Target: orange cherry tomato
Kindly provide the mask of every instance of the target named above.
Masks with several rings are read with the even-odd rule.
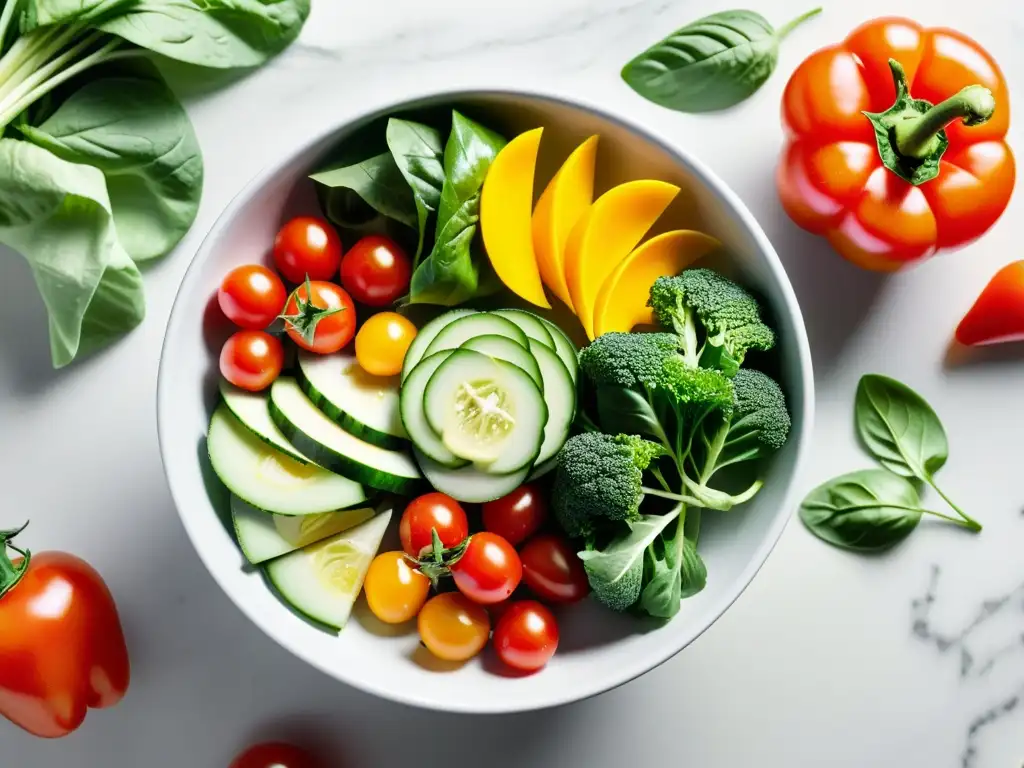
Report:
[[[417,327],[403,316],[393,312],[383,312],[372,316],[365,322],[356,336],[355,345],[356,357],[361,367],[370,374],[378,376],[394,376],[401,372],[407,351],[417,333]]]
[[[532,484],[525,484],[503,497],[483,504],[482,517],[485,530],[498,534],[514,546],[518,546],[536,532],[547,518],[547,502],[537,486]]]
[[[385,623],[396,624],[406,622],[417,616],[426,601],[430,588],[430,579],[412,567],[402,551],[393,551],[380,554],[372,561],[364,583],[364,589],[369,607],[376,617]]]
[[[881,17],[858,28],[841,43],[817,51],[799,66],[789,81],[783,97],[782,114],[790,139],[777,171],[777,187],[785,210],[800,227],[825,237],[842,256],[866,269],[892,271],[927,258],[941,249],[960,247],[986,232],[1006,209],[1015,181],[1014,157],[1005,141],[1010,119],[1009,95],[1005,81],[993,58],[971,38],[949,29],[929,29],[907,19]],[[935,129],[916,119],[918,129],[901,136],[896,130],[882,131],[878,139],[873,123],[863,112],[884,113],[897,101],[890,58],[902,64],[911,97],[939,105],[931,111],[937,127],[944,123],[948,146],[941,154]],[[890,159],[885,161],[878,141],[888,148]],[[973,85],[970,98],[959,91]],[[912,110],[905,113],[912,120],[918,113]]]
[[[327,281],[333,278],[338,272],[342,256],[342,244],[340,238],[330,222],[319,217],[300,216],[289,221],[278,231],[273,248],[273,258],[277,268],[284,278],[294,284],[302,283],[306,279]]]
[[[459,662],[468,660],[479,653],[487,643],[490,633],[490,620],[486,609],[456,591],[435,596],[424,605],[418,616],[418,631],[425,646],[436,656],[444,660]]]
[[[259,330],[266,328],[283,310],[287,296],[284,285],[279,277],[272,270],[260,265],[244,265],[231,270],[224,279],[218,293],[218,303],[226,317],[241,328]]]
[[[232,384],[248,391],[260,391],[269,386],[278,376],[282,370],[284,359],[283,346],[279,338],[263,331],[245,330],[234,333],[225,343],[220,354],[220,372]]]
[[[353,339],[356,323],[356,312],[352,298],[339,286],[325,281],[307,281],[291,294],[286,305],[284,314],[286,331],[291,339],[302,349],[320,354],[330,354],[343,348]]]
[[[356,300],[369,306],[377,307],[388,306],[408,292],[412,271],[411,261],[402,248],[390,238],[378,235],[371,235],[362,238],[346,253],[341,263],[341,282]]]
[[[498,622],[494,634],[494,646],[500,659],[506,664],[518,670],[532,672],[544,667],[554,654],[559,643],[559,630],[554,616],[546,607],[535,601],[527,600],[514,603],[507,609]]]
[[[426,550],[430,548],[432,543],[432,530],[436,530],[443,547],[452,548],[463,542],[468,535],[469,528],[466,513],[458,502],[448,495],[438,492],[431,492],[420,496],[410,502],[404,511],[399,526],[399,532],[403,550],[410,557],[417,558]]]
[[[315,758],[311,753],[294,745],[280,742],[269,742],[255,745],[249,748],[235,758],[229,768],[323,768],[322,763]]]

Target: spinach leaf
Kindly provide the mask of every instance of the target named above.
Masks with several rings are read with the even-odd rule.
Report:
[[[670,619],[678,613],[681,601],[702,591],[706,585],[707,569],[697,551],[696,542],[686,535],[687,519],[691,513],[699,513],[699,508],[685,511],[680,514],[675,533],[672,537],[662,534],[648,547],[645,559],[644,583],[640,596],[640,608],[650,615],[659,618]]]
[[[615,539],[600,550],[586,550],[579,553],[593,591],[603,603],[618,610],[625,610],[638,601],[641,595],[644,566],[644,555],[648,548],[679,515],[682,507],[680,506],[665,515],[643,515],[637,520],[629,524],[629,532]]]
[[[65,366],[81,353],[89,351],[138,325],[144,317],[144,297],[140,273],[118,240],[103,174],[93,167],[68,162],[41,148],[24,141],[0,138],[0,241],[21,253],[29,263],[48,312],[52,362],[57,367]]]
[[[203,165],[198,142],[187,114],[150,64],[142,77],[114,76],[91,81],[74,93],[40,126],[18,126],[27,139],[69,162],[92,165],[104,173],[118,238],[126,251],[137,262],[165,255],[181,240],[196,218],[202,189]]]
[[[810,492],[800,507],[800,517],[809,530],[823,540],[836,546],[857,551],[877,551],[891,547],[906,538],[917,527],[923,512],[916,487],[906,478],[882,469],[870,469],[845,474],[824,483]]]
[[[401,173],[412,189],[417,215],[418,243],[414,258],[414,266],[418,265],[423,249],[429,214],[437,211],[445,176],[443,161],[443,148],[439,132],[429,126],[411,121],[392,118],[387,124],[386,137],[388,147]]]
[[[310,0],[140,0],[127,4],[113,0],[118,9],[110,16],[103,16],[97,28],[123,38],[137,45],[173,59],[211,68],[253,67],[261,65],[296,39],[310,11]],[[73,2],[50,0],[51,5],[73,9]],[[86,0],[92,6],[97,0]]]
[[[882,465],[892,472],[905,477],[914,477],[928,484],[975,530],[980,530],[981,526],[956,506],[935,484],[933,474],[945,464],[948,456],[948,441],[943,425],[934,411],[922,397],[904,384],[888,377],[869,373],[861,378],[856,395],[855,408],[855,419],[858,432],[865,446]]]
[[[597,388],[595,395],[599,423],[604,432],[612,434],[620,433],[640,436],[665,446],[668,450],[672,451],[672,446],[661,422],[647,398],[628,387],[606,385]]]
[[[493,281],[481,283],[481,263],[487,259],[473,244],[479,218],[480,193],[484,179],[492,161],[506,143],[502,137],[453,110],[452,129],[445,148],[444,161],[445,176],[438,205],[437,228],[434,245],[429,256],[419,264],[411,280],[409,302],[437,304],[452,306],[480,294],[481,288],[492,290]]]
[[[802,15],[776,31],[762,15],[748,10],[733,10],[716,13],[688,24],[634,58],[622,69],[622,77],[631,88],[650,101],[674,110],[696,113],[720,110],[736,105],[755,93],[771,75],[777,63],[779,43],[794,27],[820,12],[820,7]]]
[[[417,228],[417,214],[412,192],[391,153],[385,152],[353,165],[332,168],[310,175],[311,179],[328,188],[345,188],[353,191],[366,203],[380,214],[397,221],[413,229]]]

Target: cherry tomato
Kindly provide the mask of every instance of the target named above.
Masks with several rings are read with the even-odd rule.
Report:
[[[432,653],[439,658],[450,661],[465,661],[479,653],[487,643],[490,633],[490,621],[486,609],[468,599],[460,593],[452,592],[435,596],[424,605],[418,616],[418,628],[421,640]]]
[[[350,296],[340,287],[332,283],[320,281],[306,281],[291,294],[285,308],[286,330],[290,338],[301,348],[321,354],[328,354],[339,351],[351,341],[355,332],[356,320],[355,306]],[[305,329],[312,335],[311,341],[308,334],[304,334]],[[325,314],[324,310],[338,310]]]
[[[487,532],[472,535],[463,554],[450,568],[456,585],[461,592],[475,602],[483,604],[494,604],[507,599],[520,583],[523,571],[521,560],[515,549],[502,536]]]
[[[279,742],[271,742],[254,745],[236,757],[229,768],[322,768],[322,764],[307,751],[290,744]]]
[[[401,372],[407,351],[417,333],[417,329],[413,323],[404,317],[394,312],[381,312],[369,318],[356,335],[355,344],[356,357],[361,367],[368,373],[378,376],[394,376]]]
[[[432,543],[431,529],[436,529],[442,544],[446,548],[454,547],[464,541],[468,535],[468,520],[465,512],[458,502],[451,497],[439,492],[431,492],[414,499],[406,508],[400,522],[399,531],[403,550],[408,556],[418,558],[425,549],[429,550]]]
[[[527,484],[521,486],[506,496],[484,504],[482,510],[484,528],[503,537],[513,546],[517,546],[527,539],[540,528],[547,516],[547,503],[536,485]]]
[[[411,566],[404,553],[400,551],[384,552],[374,558],[367,573],[364,588],[369,607],[376,617],[385,623],[396,624],[408,621],[417,615],[427,599],[430,587],[430,579]]]
[[[527,600],[514,603],[509,607],[497,624],[494,635],[494,645],[499,657],[505,664],[522,671],[534,671],[540,669],[551,659],[557,648],[559,640],[559,630],[554,616],[546,607],[537,601]]]
[[[578,601],[588,594],[589,586],[585,570],[575,551],[562,536],[551,534],[542,534],[532,538],[519,552],[523,569],[523,581],[542,600],[553,603],[570,603]]]
[[[288,221],[278,232],[273,247],[273,258],[278,270],[290,283],[301,284],[307,277],[312,280],[330,280],[337,274],[342,256],[342,243],[337,233],[327,220],[315,217],[301,216]]]
[[[243,330],[235,333],[225,342],[220,355],[220,370],[225,379],[236,386],[249,391],[260,391],[269,386],[280,374],[284,360],[284,350],[280,339],[263,331]]]
[[[279,277],[271,270],[261,265],[244,265],[234,269],[224,278],[218,293],[218,302],[226,317],[241,328],[259,330],[266,328],[283,310],[287,296],[284,285]]]
[[[342,260],[340,274],[342,283],[356,300],[367,305],[377,307],[390,305],[408,292],[412,270],[411,262],[401,247],[391,239],[376,234],[361,239],[349,250]]]

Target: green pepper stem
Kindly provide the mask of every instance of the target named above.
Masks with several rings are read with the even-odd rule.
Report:
[[[938,134],[949,124],[959,119],[967,126],[979,125],[989,120],[995,111],[996,104],[992,91],[980,85],[970,85],[918,116],[909,118],[898,123],[893,128],[893,138],[896,150],[903,156],[918,159],[926,158],[937,150],[940,141]]]
[[[782,26],[776,32],[776,39],[782,41],[793,29],[801,24],[805,21],[821,13],[823,9],[819,7],[806,12]]]
[[[27,527],[28,521],[19,528],[12,530],[0,531],[0,599],[12,590],[21,580],[28,568],[31,558],[30,551],[20,549],[10,541]],[[16,567],[7,553],[8,547],[22,556],[22,561]]]

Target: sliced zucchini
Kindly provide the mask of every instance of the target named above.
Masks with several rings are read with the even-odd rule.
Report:
[[[554,341],[556,353],[568,371],[575,383],[578,375],[578,351],[575,345],[564,331],[551,321],[541,318]]]
[[[475,310],[460,308],[450,310],[428,322],[420,329],[407,350],[400,378],[404,381],[418,362],[426,356],[426,349],[438,334],[449,324],[462,317],[475,314]]]
[[[517,309],[501,309],[492,311],[492,314],[500,316],[517,325],[525,334],[529,338],[536,340],[554,350],[554,341],[543,320],[538,316],[525,310]]]
[[[457,349],[434,372],[424,389],[424,410],[428,422],[451,452],[474,463],[478,469],[493,474],[503,474],[517,471],[532,464],[540,451],[548,410],[539,389],[524,371],[511,364],[470,350]]]
[[[379,548],[391,517],[391,510],[386,510],[357,526],[270,562],[263,567],[267,578],[285,602],[297,612],[319,623],[340,631],[348,621],[353,605],[361,590],[369,567]]]
[[[355,526],[371,518],[376,513],[372,507],[364,507],[320,514],[297,516],[280,516],[267,513],[252,506],[233,494],[230,501],[234,528],[239,545],[248,562],[255,565],[289,553]]]
[[[304,515],[330,512],[364,503],[367,498],[365,490],[358,483],[310,463],[303,464],[259,438],[236,418],[227,405],[221,404],[213,414],[208,432],[207,445],[212,467],[220,479],[231,492],[251,505],[267,512],[282,515]]]
[[[300,451],[325,468],[372,488],[399,493],[413,492],[421,482],[421,476],[410,456],[406,452],[389,450],[370,444],[347,432],[321,412],[302,391],[295,379],[290,377],[279,377],[271,386],[270,409],[272,417],[285,435]]]
[[[544,429],[544,439],[539,453],[536,459],[536,464],[543,464],[556,455],[568,437],[575,414],[576,404],[576,387],[564,365],[554,351],[531,339],[531,351],[539,365],[544,381],[544,399],[547,406],[548,417]]]
[[[424,357],[442,350],[456,349],[472,338],[483,335],[500,335],[510,339],[528,350],[528,338],[519,327],[510,321],[491,312],[485,313],[481,312],[457,319],[441,330],[427,348]]]
[[[322,355],[300,350],[296,377],[302,389],[313,403],[328,417],[352,435],[383,448],[406,448],[408,436],[402,423],[399,410],[399,377],[379,377],[366,373],[352,354],[342,353]]]
[[[220,391],[223,401],[238,420],[259,438],[273,447],[277,448],[302,464],[311,464],[310,460],[299,452],[287,439],[271,418],[269,411],[269,396],[267,392],[249,392],[233,385],[222,378],[220,384]]]
[[[446,350],[434,354],[422,360],[415,367],[402,386],[400,403],[403,421],[414,445],[424,454],[443,466],[454,468],[465,466],[471,462],[452,453],[444,444],[427,420],[424,410],[424,391],[428,382],[438,367],[452,354],[453,350]]]
[[[445,467],[437,463],[414,448],[413,453],[424,475],[435,489],[460,501],[468,503],[483,503],[503,497],[522,485],[530,473],[530,467],[528,466],[516,472],[500,475],[483,472],[472,465],[456,469]]]
[[[543,387],[543,381],[538,363],[532,354],[515,342],[506,337],[492,334],[477,336],[462,344],[460,348],[480,352],[493,358],[506,361],[524,370],[534,381],[539,387]]]

